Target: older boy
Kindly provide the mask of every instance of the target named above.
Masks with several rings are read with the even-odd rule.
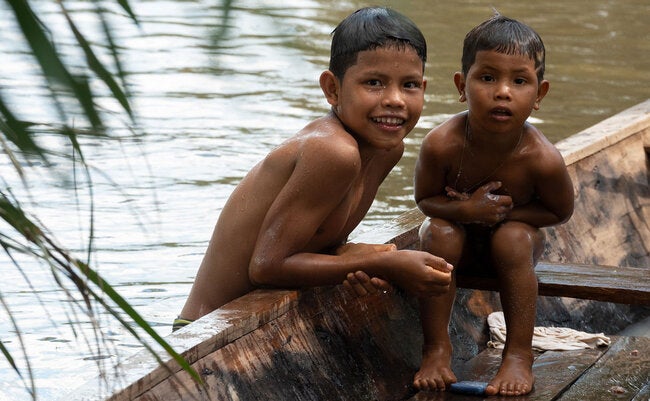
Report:
[[[401,157],[404,149],[403,140],[416,124],[422,111],[426,82],[423,77],[427,46],[422,33],[408,18],[388,8],[364,8],[347,17],[334,31],[329,69],[321,74],[320,85],[332,111],[312,122],[277,148],[251,170],[234,191],[222,210],[190,294],[182,311],[178,326],[200,317],[259,286],[292,287],[331,285],[341,283],[347,278],[358,285],[357,292],[372,291],[384,285],[386,280],[420,296],[430,296],[446,292],[451,279],[451,267],[443,259],[421,251],[395,251],[393,247],[383,245],[345,244],[348,236],[366,214],[381,183]],[[355,280],[355,273],[374,277],[371,282]]]
[[[460,94],[460,102],[468,102],[468,111],[459,114],[432,130],[423,141],[415,172],[415,200],[427,218],[420,229],[421,249],[444,258],[458,269],[471,268],[496,271],[501,287],[500,295],[507,325],[507,339],[500,368],[485,390],[490,395],[522,395],[531,391],[534,383],[531,346],[536,310],[537,284],[534,268],[544,247],[544,234],[539,228],[564,223],[573,213],[573,187],[561,155],[537,128],[526,122],[533,109],[537,111],[550,86],[543,78],[545,51],[541,38],[528,26],[498,14],[469,31],[465,38],[462,59],[462,72],[455,73],[454,82]],[[457,380],[450,368],[452,349],[448,332],[448,326],[455,293],[455,279],[448,293],[440,297],[421,297],[420,303],[425,345],[422,364],[414,379],[414,386],[422,390],[442,390]]]

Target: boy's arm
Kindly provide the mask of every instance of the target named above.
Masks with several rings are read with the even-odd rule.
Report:
[[[332,241],[340,237],[345,238],[352,228],[345,226],[350,216],[336,216],[347,211],[339,210],[338,206],[356,195],[350,192],[353,181],[360,177],[358,155],[353,147],[312,146],[304,149],[287,183],[278,195],[267,213],[258,238],[249,269],[250,278],[255,284],[288,287],[314,286],[340,284],[346,279],[348,273],[361,270],[372,276],[383,277],[412,291],[432,294],[442,292],[441,288],[449,284],[446,262],[427,253],[412,251],[379,252],[363,254],[349,253],[334,255],[317,253],[323,249],[332,246]],[[359,204],[353,204],[347,212],[352,214]]]
[[[537,160],[541,162],[532,177],[535,181],[535,192],[538,196],[527,204],[520,206],[515,206],[506,219],[521,221],[536,227],[545,227],[560,224],[567,221],[572,216],[574,205],[574,194],[572,182],[561,154],[553,147],[552,151]]]
[[[418,207],[426,216],[440,218],[446,220],[464,223],[475,222],[478,218],[477,214],[478,209],[472,206],[476,200],[469,202],[469,195],[457,193],[447,186],[446,175],[449,168],[445,163],[448,157],[445,153],[448,140],[443,136],[438,136],[445,126],[440,126],[427,135],[422,143],[416,164],[414,184],[415,200]]]
[[[378,277],[371,277],[362,271],[358,271],[348,273],[343,283],[346,288],[358,296],[364,296],[378,293],[379,292],[391,292],[394,288],[389,282]],[[398,250],[395,244],[376,244],[354,243],[349,242],[336,249],[336,254],[341,255],[348,253],[356,253],[360,254],[369,253],[394,251]]]
[[[414,177],[414,193],[415,201],[420,210],[428,217],[442,217],[440,208],[448,201],[444,191],[445,184],[444,179],[445,166],[441,163],[442,157],[436,146],[436,142],[434,138],[435,130],[426,135],[421,145],[415,168]]]
[[[501,186],[500,182],[493,181],[482,186],[470,195],[458,193],[454,188],[445,187],[446,168],[440,160],[445,160],[444,153],[445,140],[430,141],[429,134],[423,142],[415,170],[415,200],[421,211],[427,216],[463,223],[475,223],[487,225],[493,225],[505,220],[515,220],[525,222],[536,227],[541,227],[559,224],[568,220],[573,211],[573,187],[562,156],[552,144],[541,149],[541,153],[531,159],[537,163],[531,177],[534,182],[536,198],[524,205],[514,206],[510,196],[492,194]]]

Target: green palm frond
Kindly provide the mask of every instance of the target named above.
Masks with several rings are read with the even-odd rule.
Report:
[[[162,363],[162,359],[147,341],[151,339],[161,347],[199,382],[201,378],[190,366],[135,310],[125,299],[90,266],[90,255],[93,251],[94,223],[92,212],[92,181],[80,142],[80,136],[88,135],[111,140],[111,129],[105,123],[104,112],[97,105],[97,97],[92,88],[91,82],[103,84],[112,98],[116,100],[132,126],[137,126],[137,119],[131,106],[126,74],[122,66],[110,23],[99,2],[93,2],[100,24],[112,65],[108,67],[79,28],[61,0],[57,3],[77,46],[83,55],[86,67],[71,69],[60,55],[49,31],[27,0],[5,0],[46,83],[49,99],[56,113],[56,121],[24,121],[6,100],[0,87],[0,154],[6,156],[28,191],[28,169],[32,160],[36,159],[48,165],[54,152],[40,144],[38,138],[45,128],[67,140],[69,153],[61,155],[72,164],[81,166],[90,192],[91,208],[87,249],[88,260],[84,262],[60,245],[37,218],[26,213],[20,202],[7,187],[3,180],[4,188],[0,187],[0,220],[7,224],[0,226],[0,245],[19,270],[21,266],[13,255],[22,255],[43,262],[58,285],[74,307],[93,322],[95,336],[101,336],[95,317],[99,307],[115,319]],[[36,399],[33,374],[23,344],[22,348],[27,365],[24,372],[8,348],[0,342],[0,352],[26,387],[32,398]],[[135,25],[138,21],[127,0],[116,0]],[[11,312],[0,291],[0,305],[11,317]],[[20,323],[11,318],[21,344]]]

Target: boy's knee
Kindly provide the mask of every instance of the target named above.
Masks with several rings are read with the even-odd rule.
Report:
[[[535,260],[543,248],[544,244],[544,233],[539,229],[523,222],[509,221],[499,226],[494,232],[492,236],[492,251],[495,256],[520,253],[529,256],[532,254]]]
[[[427,218],[422,224],[419,231],[420,249],[426,251],[436,250],[440,248],[449,249],[462,249],[463,243],[465,239],[465,231],[459,226],[446,220],[435,218]]]

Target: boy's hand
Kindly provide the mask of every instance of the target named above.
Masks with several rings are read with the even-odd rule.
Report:
[[[375,294],[381,292],[388,292],[393,290],[392,286],[389,282],[377,277],[370,278],[365,272],[361,271],[349,273],[343,283],[344,286],[359,297]],[[351,254],[360,254],[380,252],[388,252],[397,250],[395,244],[375,244],[353,243],[347,243],[336,249],[336,255]]]
[[[492,226],[503,221],[508,215],[514,206],[511,197],[507,195],[496,195],[491,192],[500,188],[503,183],[496,181],[492,181],[480,187],[470,196],[469,200],[473,202],[474,215],[476,216],[475,222],[489,226]]]
[[[453,266],[445,261],[444,259],[433,255],[427,252],[411,250],[400,250],[390,255],[397,257],[394,264],[395,268],[388,271],[389,280],[413,295],[420,297],[441,295],[447,292],[451,283]]]
[[[391,292],[393,289],[392,285],[388,282],[377,277],[370,278],[364,271],[358,271],[349,273],[343,284],[346,288],[358,296],[361,297],[374,294]]]
[[[446,186],[445,189],[447,196],[447,197],[451,198],[455,200],[460,200],[462,201],[470,199],[470,195],[466,193],[462,192],[459,192],[453,188],[449,186]]]

